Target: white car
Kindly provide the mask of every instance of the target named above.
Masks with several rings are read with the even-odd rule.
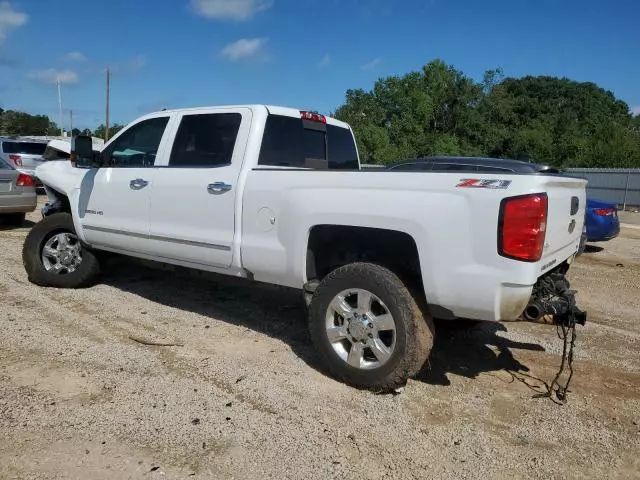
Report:
[[[352,131],[346,123],[316,113],[262,104],[163,111],[140,117],[112,138],[97,156],[78,137],[73,162],[47,162],[36,170],[50,198],[43,220],[34,226],[24,244],[23,261],[30,280],[39,285],[74,288],[90,283],[99,272],[98,250],[301,289],[308,301],[310,335],[332,374],[353,386],[378,389],[396,388],[419,370],[429,355],[434,333],[431,316],[499,321],[524,317],[533,321],[545,314],[580,315],[564,275],[578,249],[584,218],[586,181],[551,174],[395,172],[361,171]]]

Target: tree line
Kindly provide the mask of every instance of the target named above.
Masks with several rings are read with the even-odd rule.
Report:
[[[347,89],[345,102],[333,115],[353,126],[362,163],[385,164],[426,155],[475,155],[528,160],[560,167],[613,167],[640,168],[640,116],[632,116],[627,104],[593,83],[546,76],[528,76],[520,78],[504,78],[501,69],[488,70],[481,81],[475,81],[441,60],[434,60],[417,71],[403,75],[379,79],[369,91],[362,89]],[[0,109],[0,135],[59,135],[59,127],[45,115],[32,115],[22,112]],[[72,134],[84,134],[104,138],[106,129],[103,123],[93,131],[73,129]],[[110,138],[124,126],[115,123],[109,130]]]
[[[562,167],[611,167],[640,168],[640,117],[631,115],[627,104],[593,83],[546,76],[528,76],[520,78],[505,78],[499,69],[487,71],[479,83],[439,59],[425,65],[420,71],[379,79],[369,91],[363,89],[347,90],[345,102],[333,115],[353,126],[362,163],[382,164],[429,155],[466,155],[521,159]]]
[[[10,110],[4,110],[0,108],[0,135],[7,136],[16,135],[31,136],[56,136],[60,135],[60,127],[46,115],[32,115],[25,112]],[[105,139],[106,126],[102,123],[94,130],[87,128],[81,130],[75,127],[71,132],[72,135],[89,135]],[[109,139],[125,126],[117,123],[109,127]]]

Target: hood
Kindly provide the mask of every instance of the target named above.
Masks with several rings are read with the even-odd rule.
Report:
[[[85,175],[89,170],[87,169],[73,167],[69,161],[54,161],[43,163],[36,168],[36,176],[44,185],[62,193],[71,198],[73,191],[79,188]]]
[[[71,138],[64,138],[60,139],[53,139],[49,141],[48,146],[57,150],[70,154],[71,146]],[[98,152],[101,151],[104,146],[104,140],[100,138],[96,137],[92,137],[92,146],[93,150]]]

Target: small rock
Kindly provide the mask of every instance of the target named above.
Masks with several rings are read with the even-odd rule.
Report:
[[[457,446],[459,446],[461,444],[461,440],[456,440],[455,442],[454,440],[454,445]]]
[[[206,326],[203,328],[208,329],[210,328],[210,325],[204,325]]]
[[[85,451],[85,454],[89,454],[90,452],[87,448]]]
[[[206,449],[206,442],[203,442],[202,445],[202,449]]]
[[[194,425],[198,425],[200,423],[200,419],[199,418],[195,418],[191,420],[191,423]]]
[[[102,441],[101,444],[104,445],[106,444],[106,441]]]
[[[241,375],[241,376],[237,378],[235,382],[236,384],[240,382],[246,378],[246,375]]]
[[[146,315],[147,313],[147,311],[142,311],[140,312],[142,315]]]
[[[231,407],[233,403],[232,401],[229,402],[224,405],[227,407]]]
[[[347,435],[347,438],[355,442],[355,436],[354,434],[351,434]]]
[[[230,421],[231,419],[231,417],[226,417],[226,421]]]
[[[152,467],[149,471],[149,472],[153,472],[158,470],[161,467],[157,466]]]

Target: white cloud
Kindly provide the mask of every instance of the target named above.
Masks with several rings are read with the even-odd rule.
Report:
[[[318,64],[318,67],[321,68],[326,68],[330,66],[332,61],[331,58],[331,56],[329,54],[325,54],[322,58]]]
[[[207,18],[213,19],[232,20],[241,21],[250,19],[257,13],[268,9],[274,4],[273,0],[191,0],[189,6],[197,14]]]
[[[364,70],[372,70],[376,68],[381,62],[381,58],[376,58],[360,67]]]
[[[267,38],[256,38],[252,39],[241,39],[227,45],[221,50],[220,55],[230,61],[237,61],[255,59],[260,59],[258,58],[266,59],[266,55],[264,52],[264,46],[267,42]]]
[[[69,70],[57,70],[53,68],[30,72],[28,76],[29,79],[49,84],[56,84],[58,81],[62,84],[74,84],[78,82],[79,78],[76,72]]]
[[[2,1],[0,4],[0,45],[2,44],[12,30],[16,29],[22,26],[27,22],[29,18],[27,14],[15,11],[12,7],[10,1]]]
[[[74,51],[66,54],[63,57],[64,60],[72,62],[84,62],[87,60],[86,56],[82,53],[78,51]]]
[[[635,116],[640,115],[640,105],[635,105],[637,106],[632,106],[630,109],[631,114]]]

